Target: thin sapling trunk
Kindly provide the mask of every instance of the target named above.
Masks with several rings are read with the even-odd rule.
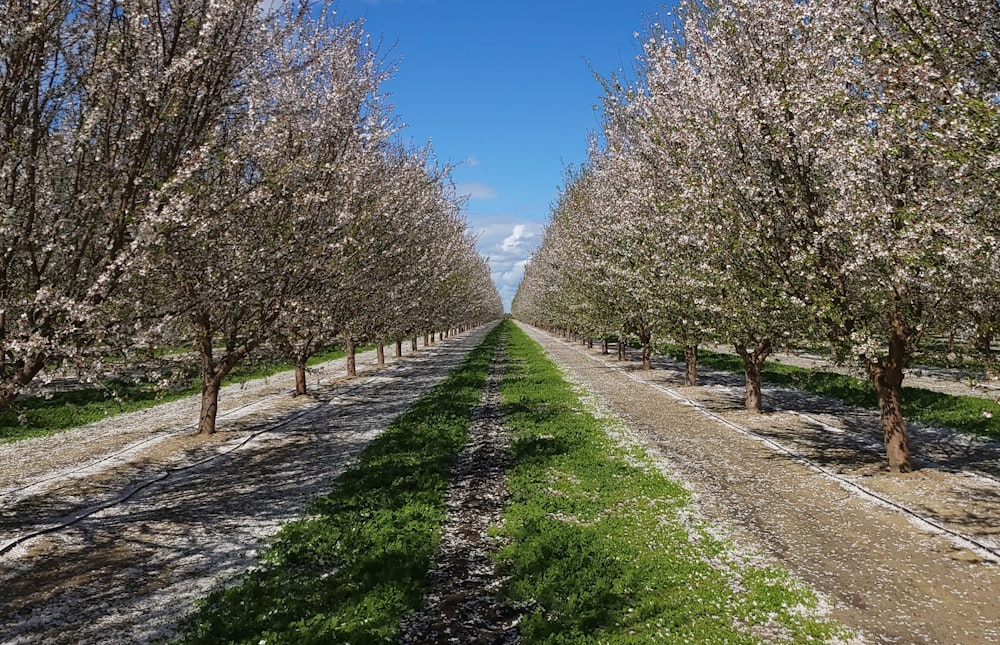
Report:
[[[353,377],[357,375],[356,368],[356,343],[354,339],[349,336],[346,340],[346,345],[345,349],[346,355],[346,367],[348,377]]]

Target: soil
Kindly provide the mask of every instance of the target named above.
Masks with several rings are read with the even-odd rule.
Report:
[[[487,383],[478,406],[474,409],[469,441],[452,468],[452,482],[447,493],[448,518],[442,532],[442,546],[435,559],[436,563],[430,574],[432,588],[426,594],[421,610],[404,622],[400,645],[475,644],[508,645],[520,642],[517,625],[527,608],[504,602],[499,595],[507,579],[496,568],[492,557],[499,547],[498,539],[488,535],[489,527],[498,525],[508,496],[505,487],[505,472],[512,462],[508,448],[508,432],[502,417],[500,391],[505,356],[502,343],[494,354]]]
[[[831,602],[833,616],[861,632],[867,641],[881,643],[1000,643],[1000,485],[1000,445],[956,436],[946,431],[910,426],[919,471],[907,475],[890,475],[884,465],[877,414],[792,390],[767,387],[763,393],[770,412],[756,416],[743,410],[741,377],[702,370],[700,386],[683,387],[683,365],[666,359],[657,360],[652,371],[642,371],[638,354],[621,363],[594,350],[526,328],[573,380],[626,420],[643,444],[695,493],[696,504],[704,516],[723,525],[739,544],[748,545],[810,584]]]
[[[486,329],[447,340],[377,371],[371,355],[361,357],[362,377],[350,380],[338,376],[342,363],[313,376],[310,397],[290,398],[291,374],[227,391],[220,434],[207,440],[190,434],[197,402],[169,404],[155,410],[112,418],[91,428],[0,448],[0,616],[0,643],[146,643],[174,635],[178,620],[212,587],[244,570],[280,524],[304,513],[308,499],[325,491],[361,449],[409,404],[452,369],[485,334]],[[936,429],[911,426],[917,473],[891,476],[885,469],[876,414],[789,389],[765,388],[766,415],[750,415],[742,409],[742,378],[702,370],[700,386],[683,387],[683,365],[661,358],[646,372],[634,355],[623,362],[526,327],[589,398],[626,422],[629,437],[643,444],[662,467],[692,489],[699,514],[716,523],[740,548],[783,566],[818,590],[829,603],[831,613],[873,643],[1000,643],[1000,446]],[[502,474],[509,462],[497,391],[503,355],[498,353],[476,414],[470,442],[454,466],[448,520],[424,609],[405,624],[403,642],[516,642],[517,607],[499,605],[495,592],[504,581],[488,560],[495,547],[485,529],[496,521],[505,498]]]
[[[359,378],[346,379],[343,359],[312,373],[309,396],[293,398],[294,378],[289,372],[252,384],[227,388],[222,394],[219,433],[206,439],[192,434],[198,401],[186,400],[108,419],[94,426],[0,447],[0,549],[7,551],[0,556],[0,643],[149,643],[174,636],[179,621],[208,590],[245,570],[281,524],[302,515],[309,500],[325,492],[355,456],[409,405],[451,371],[488,330],[480,329],[394,360],[387,369],[376,369],[374,352],[358,355]]]

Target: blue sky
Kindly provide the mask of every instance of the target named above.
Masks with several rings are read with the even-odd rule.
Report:
[[[420,146],[430,140],[439,159],[459,165],[453,176],[460,193],[469,195],[467,210],[470,228],[479,235],[479,251],[490,259],[493,276],[508,308],[523,271],[523,264],[536,244],[563,178],[564,166],[585,161],[588,133],[599,129],[599,116],[594,108],[600,102],[601,88],[590,68],[604,77],[623,68],[630,71],[640,48],[634,35],[660,10],[662,3],[643,0],[584,1],[376,0],[340,0],[338,7],[344,19],[364,18],[366,30],[382,43],[382,51],[398,64],[395,76],[385,87],[403,124],[402,138]]]

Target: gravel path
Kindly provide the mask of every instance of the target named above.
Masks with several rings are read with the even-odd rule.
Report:
[[[474,643],[505,645],[519,643],[517,626],[522,610],[501,600],[498,595],[507,578],[499,573],[492,558],[499,544],[486,533],[489,527],[499,525],[502,511],[507,499],[505,472],[512,462],[508,449],[508,431],[504,424],[501,406],[500,387],[505,357],[503,340],[495,352],[486,384],[479,405],[474,409],[469,441],[453,466],[451,483],[447,495],[448,516],[442,532],[442,546],[435,559],[436,565],[430,574],[431,588],[425,597],[422,609],[404,623],[400,645],[437,644],[452,643],[466,645]]]
[[[155,641],[173,635],[178,619],[215,584],[244,570],[281,524],[302,514],[309,499],[325,492],[356,455],[412,402],[447,375],[489,331],[484,328],[444,341],[381,370],[373,369],[373,355],[361,355],[362,374],[356,379],[340,378],[343,360],[313,374],[310,397],[291,398],[292,376],[286,373],[251,385],[228,387],[222,398],[223,417],[217,435],[207,440],[191,434],[190,420],[197,418],[197,401],[181,401],[138,413],[119,416],[88,428],[6,446],[0,450],[0,548],[11,547],[0,558],[0,643],[126,643]],[[66,526],[10,546],[33,531],[71,522]]]
[[[1000,545],[1000,450],[995,443],[970,441],[948,449],[949,434],[913,427],[914,445],[919,447],[921,470],[906,476],[890,476],[884,469],[876,414],[852,409],[799,392],[768,387],[764,399],[779,411],[753,416],[741,409],[742,378],[708,372],[703,386],[683,387],[682,367],[671,361],[657,361],[655,370],[643,373],[634,359],[622,364],[528,327],[524,328],[575,379],[623,417],[651,451],[694,492],[700,513],[727,526],[736,540],[766,554],[825,594],[834,605],[833,615],[878,643],[959,643],[970,645],[1000,642]]]

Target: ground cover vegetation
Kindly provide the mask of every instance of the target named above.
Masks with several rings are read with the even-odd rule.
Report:
[[[522,642],[728,642],[732,643],[828,641],[849,635],[844,628],[817,615],[818,598],[782,571],[733,554],[731,545],[692,517],[689,493],[662,475],[638,449],[625,447],[607,436],[611,421],[595,419],[537,345],[509,323],[495,329],[461,366],[369,446],[330,494],[314,501],[306,518],[285,526],[239,584],[213,593],[189,620],[183,642],[390,642],[398,637],[402,618],[419,608],[445,517],[445,493],[452,463],[468,438],[471,408],[478,402],[497,343],[505,341],[507,364],[501,386],[506,420],[513,430],[513,465],[508,484],[512,499],[495,534],[502,545],[497,564],[510,579],[499,602],[512,601],[532,610],[519,627]]]
[[[989,0],[881,0],[877,1],[793,0],[764,4],[748,0],[682,1],[674,13],[660,16],[643,34],[636,68],[606,80],[602,130],[585,164],[569,171],[540,246],[528,266],[511,313],[542,327],[592,337],[635,336],[643,347],[645,367],[654,337],[685,347],[689,385],[696,379],[697,346],[705,342],[733,345],[746,375],[746,409],[761,412],[761,369],[776,347],[799,344],[827,346],[834,361],[857,364],[868,377],[880,408],[888,468],[895,473],[912,470],[903,407],[905,369],[947,337],[949,351],[964,348],[981,362],[986,376],[995,377],[1000,308],[1000,217],[995,197],[1000,174],[1000,6]]]
[[[202,402],[199,431],[213,433],[220,385],[250,354],[282,352],[295,363],[303,389],[305,362],[319,349],[343,341],[351,358],[356,344],[396,342],[470,326],[503,315],[486,263],[476,252],[446,165],[437,162],[431,149],[397,142],[397,119],[380,86],[395,68],[358,21],[345,20],[328,0],[261,3],[256,0],[137,0],[133,2],[43,0],[0,3],[0,410],[7,409],[32,381],[49,379],[61,369],[92,370],[108,355],[122,355],[129,363],[161,346],[181,348],[198,355]]]
[[[114,378],[41,395],[21,396],[0,412],[0,442],[11,442],[32,437],[46,436],[62,430],[75,428],[119,414],[135,411],[198,394],[200,390],[197,369],[190,365],[176,364],[168,382],[142,377],[125,380]],[[223,385],[246,382],[267,377],[296,367],[288,359],[257,357],[259,360],[249,360],[233,369],[223,381]],[[310,367],[345,357],[343,348],[314,354],[307,363]],[[113,372],[123,365],[113,364],[105,367]]]
[[[306,518],[284,526],[255,565],[236,585],[210,595],[190,620],[183,643],[313,643],[346,642],[362,644],[392,642],[398,636],[401,618],[419,608],[446,512],[445,499],[451,465],[468,438],[471,410],[478,402],[501,330],[498,326],[453,373],[400,417],[361,454],[356,465],[341,476],[333,492],[314,501]]]
[[[777,568],[755,565],[733,553],[732,546],[692,516],[690,493],[658,471],[642,449],[612,438],[622,428],[617,422],[595,417],[537,344],[515,327],[506,348],[509,363],[501,385],[506,422],[511,430],[515,465],[509,473],[508,486],[511,498],[498,533],[504,544],[497,559],[509,579],[505,594],[533,609],[520,624],[519,633],[525,643],[673,643],[696,642],[731,643],[829,641],[846,635],[846,630],[816,613],[817,597]]]
[[[949,427],[957,431],[1000,439],[1000,404],[980,397],[950,395],[925,389],[903,386],[903,413],[907,418],[933,426]],[[868,381],[849,375],[804,368],[768,361],[762,366],[761,377],[763,381],[794,388],[837,399],[851,405],[878,410],[878,398]],[[742,371],[742,361],[738,356],[698,349],[698,364],[714,369],[738,373]],[[685,361],[684,349],[677,346],[667,346],[663,348],[665,354],[679,361]]]

